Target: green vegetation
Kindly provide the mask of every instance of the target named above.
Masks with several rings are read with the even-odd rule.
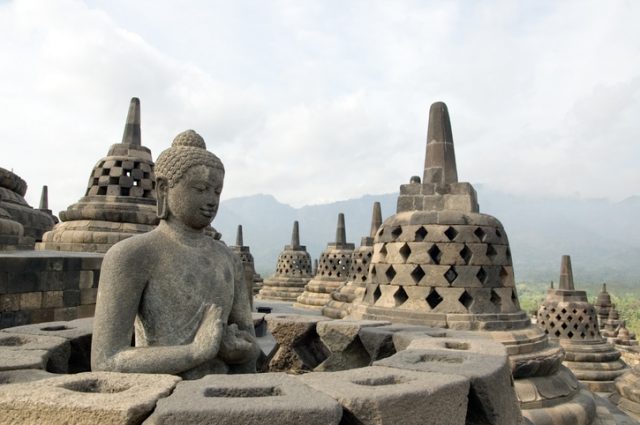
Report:
[[[611,296],[612,300],[619,312],[621,319],[625,320],[628,329],[633,333],[640,336],[640,288],[635,288],[625,285],[608,284],[607,289]],[[536,312],[546,295],[550,283],[533,283],[523,282],[517,284],[518,295],[522,309],[530,314]],[[601,289],[601,285],[587,285],[586,290],[588,298],[591,303],[595,302],[597,295]]]

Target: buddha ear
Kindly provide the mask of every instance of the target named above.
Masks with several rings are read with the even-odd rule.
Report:
[[[159,219],[164,219],[168,218],[168,182],[166,178],[162,177],[158,177],[156,183],[157,205],[157,215]]]

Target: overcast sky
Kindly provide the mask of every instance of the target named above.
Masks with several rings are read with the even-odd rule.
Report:
[[[57,212],[82,197],[92,167],[121,137],[130,97],[141,98],[143,143],[157,156],[179,132],[192,127],[204,137],[209,149],[221,157],[227,170],[223,199],[266,192],[281,201],[298,206],[395,191],[414,174],[422,175],[428,107],[436,100],[449,104],[460,180],[511,193],[620,200],[640,193],[640,1],[314,1],[226,1],[34,0],[0,1],[0,167],[12,169],[29,183],[28,201],[37,207],[41,185],[48,184],[52,209]]]

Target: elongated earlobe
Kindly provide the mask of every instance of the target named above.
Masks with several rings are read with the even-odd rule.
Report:
[[[163,219],[168,218],[168,198],[167,200],[168,184],[165,178],[158,178],[156,187],[157,201],[157,214],[158,218]]]

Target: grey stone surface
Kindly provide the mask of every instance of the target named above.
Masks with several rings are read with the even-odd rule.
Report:
[[[68,340],[53,336],[34,335],[4,332],[0,332],[0,349],[3,355],[0,358],[0,366],[1,370],[34,368],[37,369],[46,369],[51,372],[60,373],[67,373],[69,368],[70,346]],[[23,358],[24,364],[20,363]]]
[[[375,366],[339,372],[309,373],[299,377],[303,382],[312,387],[327,394],[338,401],[344,408],[343,424],[379,425],[389,424],[424,425],[461,425],[466,423],[467,411],[467,396],[469,389],[469,380],[463,376],[434,373],[424,373]]]
[[[161,375],[125,374],[102,372],[92,372],[0,386],[0,409],[3,413],[1,419],[2,423],[37,424],[119,424],[138,424],[148,416],[154,408],[158,399],[169,394],[180,379],[174,376]]]
[[[170,148],[162,152],[156,162],[159,226],[150,232],[121,241],[108,251],[103,261],[96,308],[92,346],[92,370],[178,374],[187,379],[195,379],[210,373],[241,372],[255,372],[259,349],[255,340],[249,297],[240,260],[221,242],[208,235],[207,231],[217,212],[224,175],[224,168],[220,160],[207,150],[203,138],[191,129],[178,135]],[[131,347],[131,330],[135,322],[135,346]]]
[[[40,369],[19,369],[17,370],[8,370],[0,372],[0,385],[29,382],[55,377],[56,375],[45,371]]]
[[[179,383],[171,397],[160,400],[155,411],[144,424],[151,425],[178,424],[255,425],[269,424],[290,425],[328,425],[341,423],[342,409],[338,403],[327,395],[313,390],[295,378],[282,373],[266,373],[268,374],[225,376],[207,376],[198,380]]]
[[[427,372],[433,372],[464,376],[470,380],[471,386],[469,397],[469,411],[472,416],[468,418],[468,423],[516,424],[523,423],[505,349],[501,344],[492,341],[475,338],[444,338],[426,338],[414,340],[407,349],[385,359],[374,362],[374,365]]]

